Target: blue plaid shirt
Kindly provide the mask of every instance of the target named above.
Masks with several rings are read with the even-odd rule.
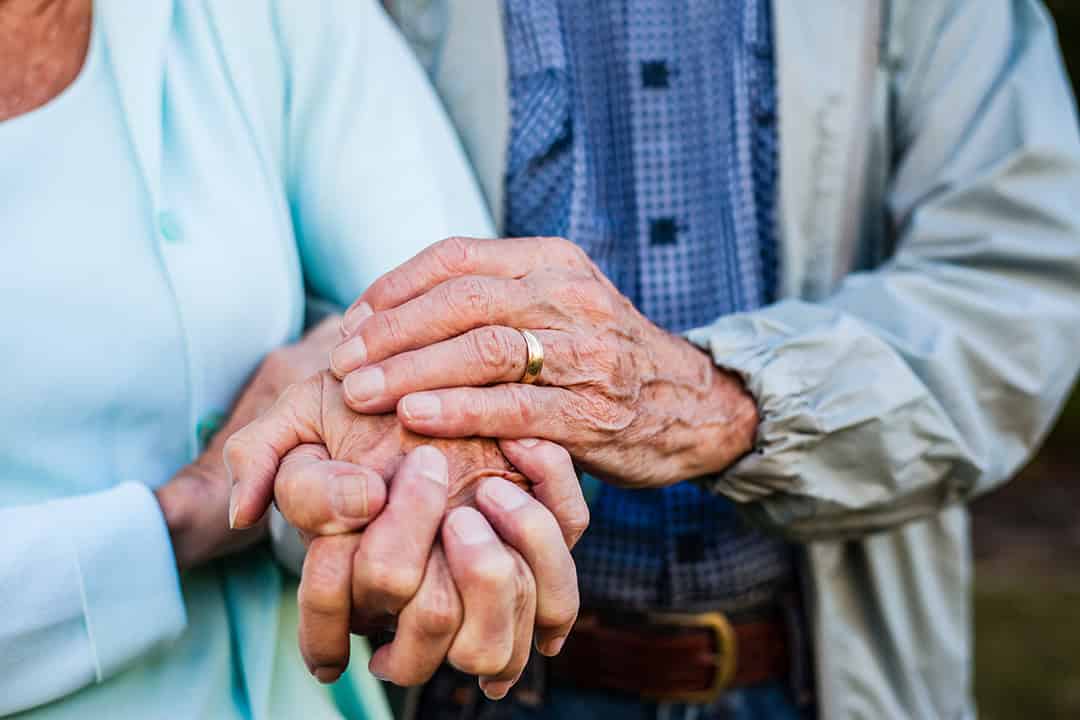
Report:
[[[777,140],[769,0],[505,0],[505,19],[510,69],[512,120],[507,177],[507,233],[513,235],[561,235],[576,241],[648,318],[674,333],[703,325],[724,314],[758,307],[772,298],[776,275],[775,211]],[[706,493],[690,482],[658,490],[632,491],[602,486],[592,500],[592,525],[575,551],[584,602],[591,607],[736,611],[768,600],[794,577],[789,547],[743,525],[730,501]]]

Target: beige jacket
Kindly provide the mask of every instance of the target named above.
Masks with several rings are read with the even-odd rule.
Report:
[[[822,718],[965,718],[975,715],[971,694],[970,545],[965,500],[1008,479],[1028,457],[1051,423],[1080,365],[1080,146],[1076,116],[1049,17],[1037,0],[773,0],[781,119],[782,301],[758,311],[721,318],[688,336],[745,379],[762,412],[757,451],[715,481],[715,490],[739,501],[754,520],[802,542]],[[392,11],[432,75],[467,148],[496,219],[501,217],[506,142],[509,125],[506,57],[497,0],[396,0]]]

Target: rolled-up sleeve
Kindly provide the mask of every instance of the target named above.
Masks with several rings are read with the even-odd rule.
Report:
[[[937,27],[912,39],[910,58],[895,80],[897,160],[886,203],[899,238],[897,253],[881,268],[848,276],[832,296],[818,303],[790,299],[756,312],[731,316],[689,333],[691,341],[710,352],[718,365],[740,374],[759,405],[761,417],[756,450],[710,482],[712,488],[742,502],[755,520],[801,539],[862,534],[929,514],[1008,479],[1027,458],[1052,422],[1080,366],[1080,152],[1075,111],[1050,22],[1043,8],[1029,0],[958,0],[939,13]]]
[[[4,541],[0,547],[0,700],[0,715],[30,708],[64,696],[87,685],[108,679],[140,656],[180,635],[187,623],[172,548],[160,509],[150,489],[138,483],[125,483],[103,492],[31,505],[0,508],[0,520]]]

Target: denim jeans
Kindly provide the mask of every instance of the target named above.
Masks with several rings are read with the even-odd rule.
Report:
[[[542,706],[534,708],[519,706],[509,715],[510,720],[804,720],[804,716],[791,700],[788,688],[777,683],[771,683],[727,692],[717,703],[707,706],[672,703],[646,703],[624,695],[599,691],[581,691],[568,688],[551,688]]]
[[[425,689],[415,713],[408,719],[423,720],[807,720],[813,716],[811,710],[798,708],[786,683],[773,682],[730,691],[708,706],[673,703],[644,702],[628,695],[613,692],[579,690],[559,685],[543,688],[532,684],[528,669],[518,688],[500,702],[488,702],[478,691],[475,681],[445,667]]]

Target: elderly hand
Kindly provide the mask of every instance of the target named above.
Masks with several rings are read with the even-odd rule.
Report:
[[[541,652],[557,653],[576,616],[578,604],[576,576],[569,550],[587,525],[587,510],[567,452],[549,443],[504,443],[502,450],[491,440],[428,441],[404,429],[394,416],[359,416],[345,406],[340,384],[326,372],[288,389],[272,410],[228,440],[225,453],[235,481],[232,517],[235,527],[246,527],[263,515],[272,495],[282,514],[311,540],[301,582],[301,649],[313,672],[322,681],[334,680],[348,663],[348,632],[375,628],[396,617],[396,639],[372,658],[372,672],[402,685],[424,682],[445,658],[461,670],[481,676],[481,686],[490,697],[502,697],[518,677],[528,657],[534,627]],[[503,451],[528,475],[539,502],[514,485],[525,481],[503,457]],[[392,476],[388,494],[384,481]]]
[[[343,380],[347,405],[360,412],[385,412],[395,407],[404,426],[418,433],[439,437],[486,436],[504,438],[541,437],[564,446],[582,468],[624,486],[655,487],[720,471],[751,449],[757,422],[756,406],[737,378],[716,368],[705,353],[647,321],[575,244],[556,238],[485,240],[453,238],[437,243],[375,282],[346,313],[342,327],[347,339],[331,354],[331,370]],[[536,385],[521,384],[528,349],[518,328],[528,329],[544,344],[545,364]]]
[[[271,406],[284,389],[325,367],[326,355],[339,338],[340,316],[332,316],[320,323],[295,344],[280,348],[268,354],[239,396],[227,421],[198,458],[155,492],[169,530],[177,565],[182,570],[197,566],[213,558],[248,547],[266,536],[262,523],[242,533],[230,533],[226,523],[231,485],[221,456],[225,441],[232,433],[248,424]]]

